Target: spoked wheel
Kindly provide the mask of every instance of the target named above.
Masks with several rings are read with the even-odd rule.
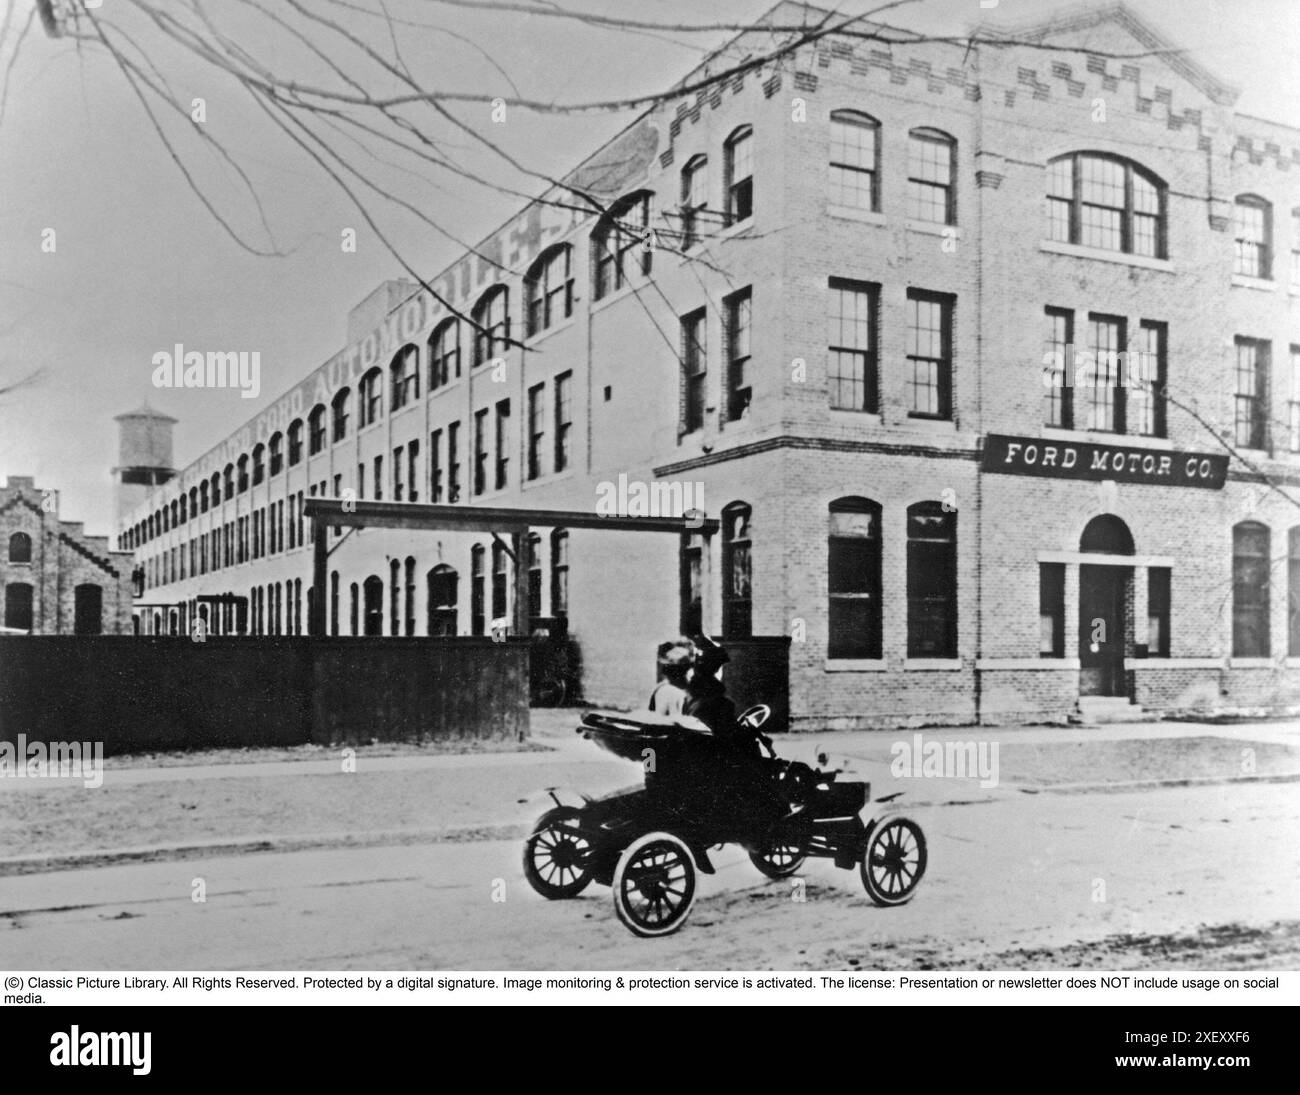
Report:
[[[615,910],[620,920],[636,935],[650,937],[668,935],[681,927],[692,907],[696,893],[695,865],[690,850],[681,839],[667,832],[652,832],[641,837],[626,848],[619,859],[612,883]]]
[[[582,892],[593,879],[587,864],[592,845],[577,828],[580,811],[573,807],[558,807],[543,814],[524,846],[523,865],[525,876],[532,887],[545,898],[552,900],[571,898]]]
[[[927,854],[925,838],[919,826],[907,817],[893,816],[882,820],[873,831],[860,865],[862,881],[871,901],[880,906],[897,906],[909,901],[926,870]]]
[[[760,851],[749,851],[749,859],[759,871],[769,878],[778,879],[786,878],[796,873],[806,860],[805,845],[801,842],[786,842],[777,843]]]

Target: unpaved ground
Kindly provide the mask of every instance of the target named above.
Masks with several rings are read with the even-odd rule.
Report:
[[[662,940],[636,940],[617,922],[607,890],[594,886],[574,901],[546,902],[530,891],[519,868],[520,842],[488,841],[216,857],[11,877],[0,886],[0,969],[415,969],[420,970],[1039,969],[1295,968],[1300,959],[1300,799],[1293,785],[1236,785],[1094,795],[1018,795],[990,803],[917,812],[929,838],[930,868],[914,902],[896,909],[872,907],[856,875],[816,861],[802,872],[803,885],[764,880],[735,848],[718,856],[718,874],[701,878],[700,899],[682,931]],[[198,881],[205,900],[193,900]]]

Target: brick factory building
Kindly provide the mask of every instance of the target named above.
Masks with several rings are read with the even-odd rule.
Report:
[[[0,606],[3,612],[0,634],[22,633],[36,635],[132,634],[131,554],[109,549],[109,537],[85,535],[82,523],[60,519],[58,491],[39,489],[31,477],[10,476],[0,488]]]
[[[788,635],[791,723],[802,729],[1059,719],[1074,715],[1300,709],[1300,130],[1236,113],[1230,89],[1127,9],[1107,6],[1014,32],[1056,49],[1000,44],[986,27],[977,46],[833,37],[648,112],[565,180],[598,199],[604,215],[575,212],[572,192],[551,191],[430,282],[482,330],[454,317],[416,284],[389,281],[350,314],[345,349],[123,514],[119,537],[144,572],[144,630],[186,631],[199,616],[218,632],[304,632],[312,562],[301,507],[312,496],[588,510],[659,484],[664,497],[722,520],[718,536],[684,541],[558,528],[536,536],[527,560],[534,617],[564,617],[582,652],[584,694],[600,702],[643,703],[656,642],[700,625],[723,637]],[[477,634],[509,612],[509,555],[488,536],[367,530],[331,539],[328,621],[332,634]],[[771,47],[771,34],[752,30],[687,80]],[[764,18],[787,25],[819,14],[785,3]]]

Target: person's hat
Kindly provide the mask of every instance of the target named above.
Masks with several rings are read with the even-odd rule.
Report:
[[[665,643],[660,646],[658,660],[660,665],[666,668],[677,667],[689,667],[693,661],[693,652],[691,648],[678,643]]]

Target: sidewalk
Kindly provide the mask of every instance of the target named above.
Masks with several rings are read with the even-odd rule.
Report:
[[[555,785],[595,795],[641,781],[640,766],[616,759],[575,733],[577,711],[536,710],[530,751],[457,754],[392,753],[391,747],[358,747],[347,765],[342,750],[318,750],[243,764],[229,752],[218,762],[162,767],[126,759],[105,769],[103,787],[92,790],[68,779],[0,779],[0,875],[86,867],[116,862],[184,858],[235,852],[520,838],[551,801],[544,790]],[[1165,787],[1300,780],[1300,724],[1274,722],[1237,725],[1162,722],[1085,727],[967,727],[782,736],[776,744],[779,754],[812,763],[823,753],[829,766],[871,783],[873,801],[900,790],[904,809],[969,805],[1038,793],[1101,793]]]

